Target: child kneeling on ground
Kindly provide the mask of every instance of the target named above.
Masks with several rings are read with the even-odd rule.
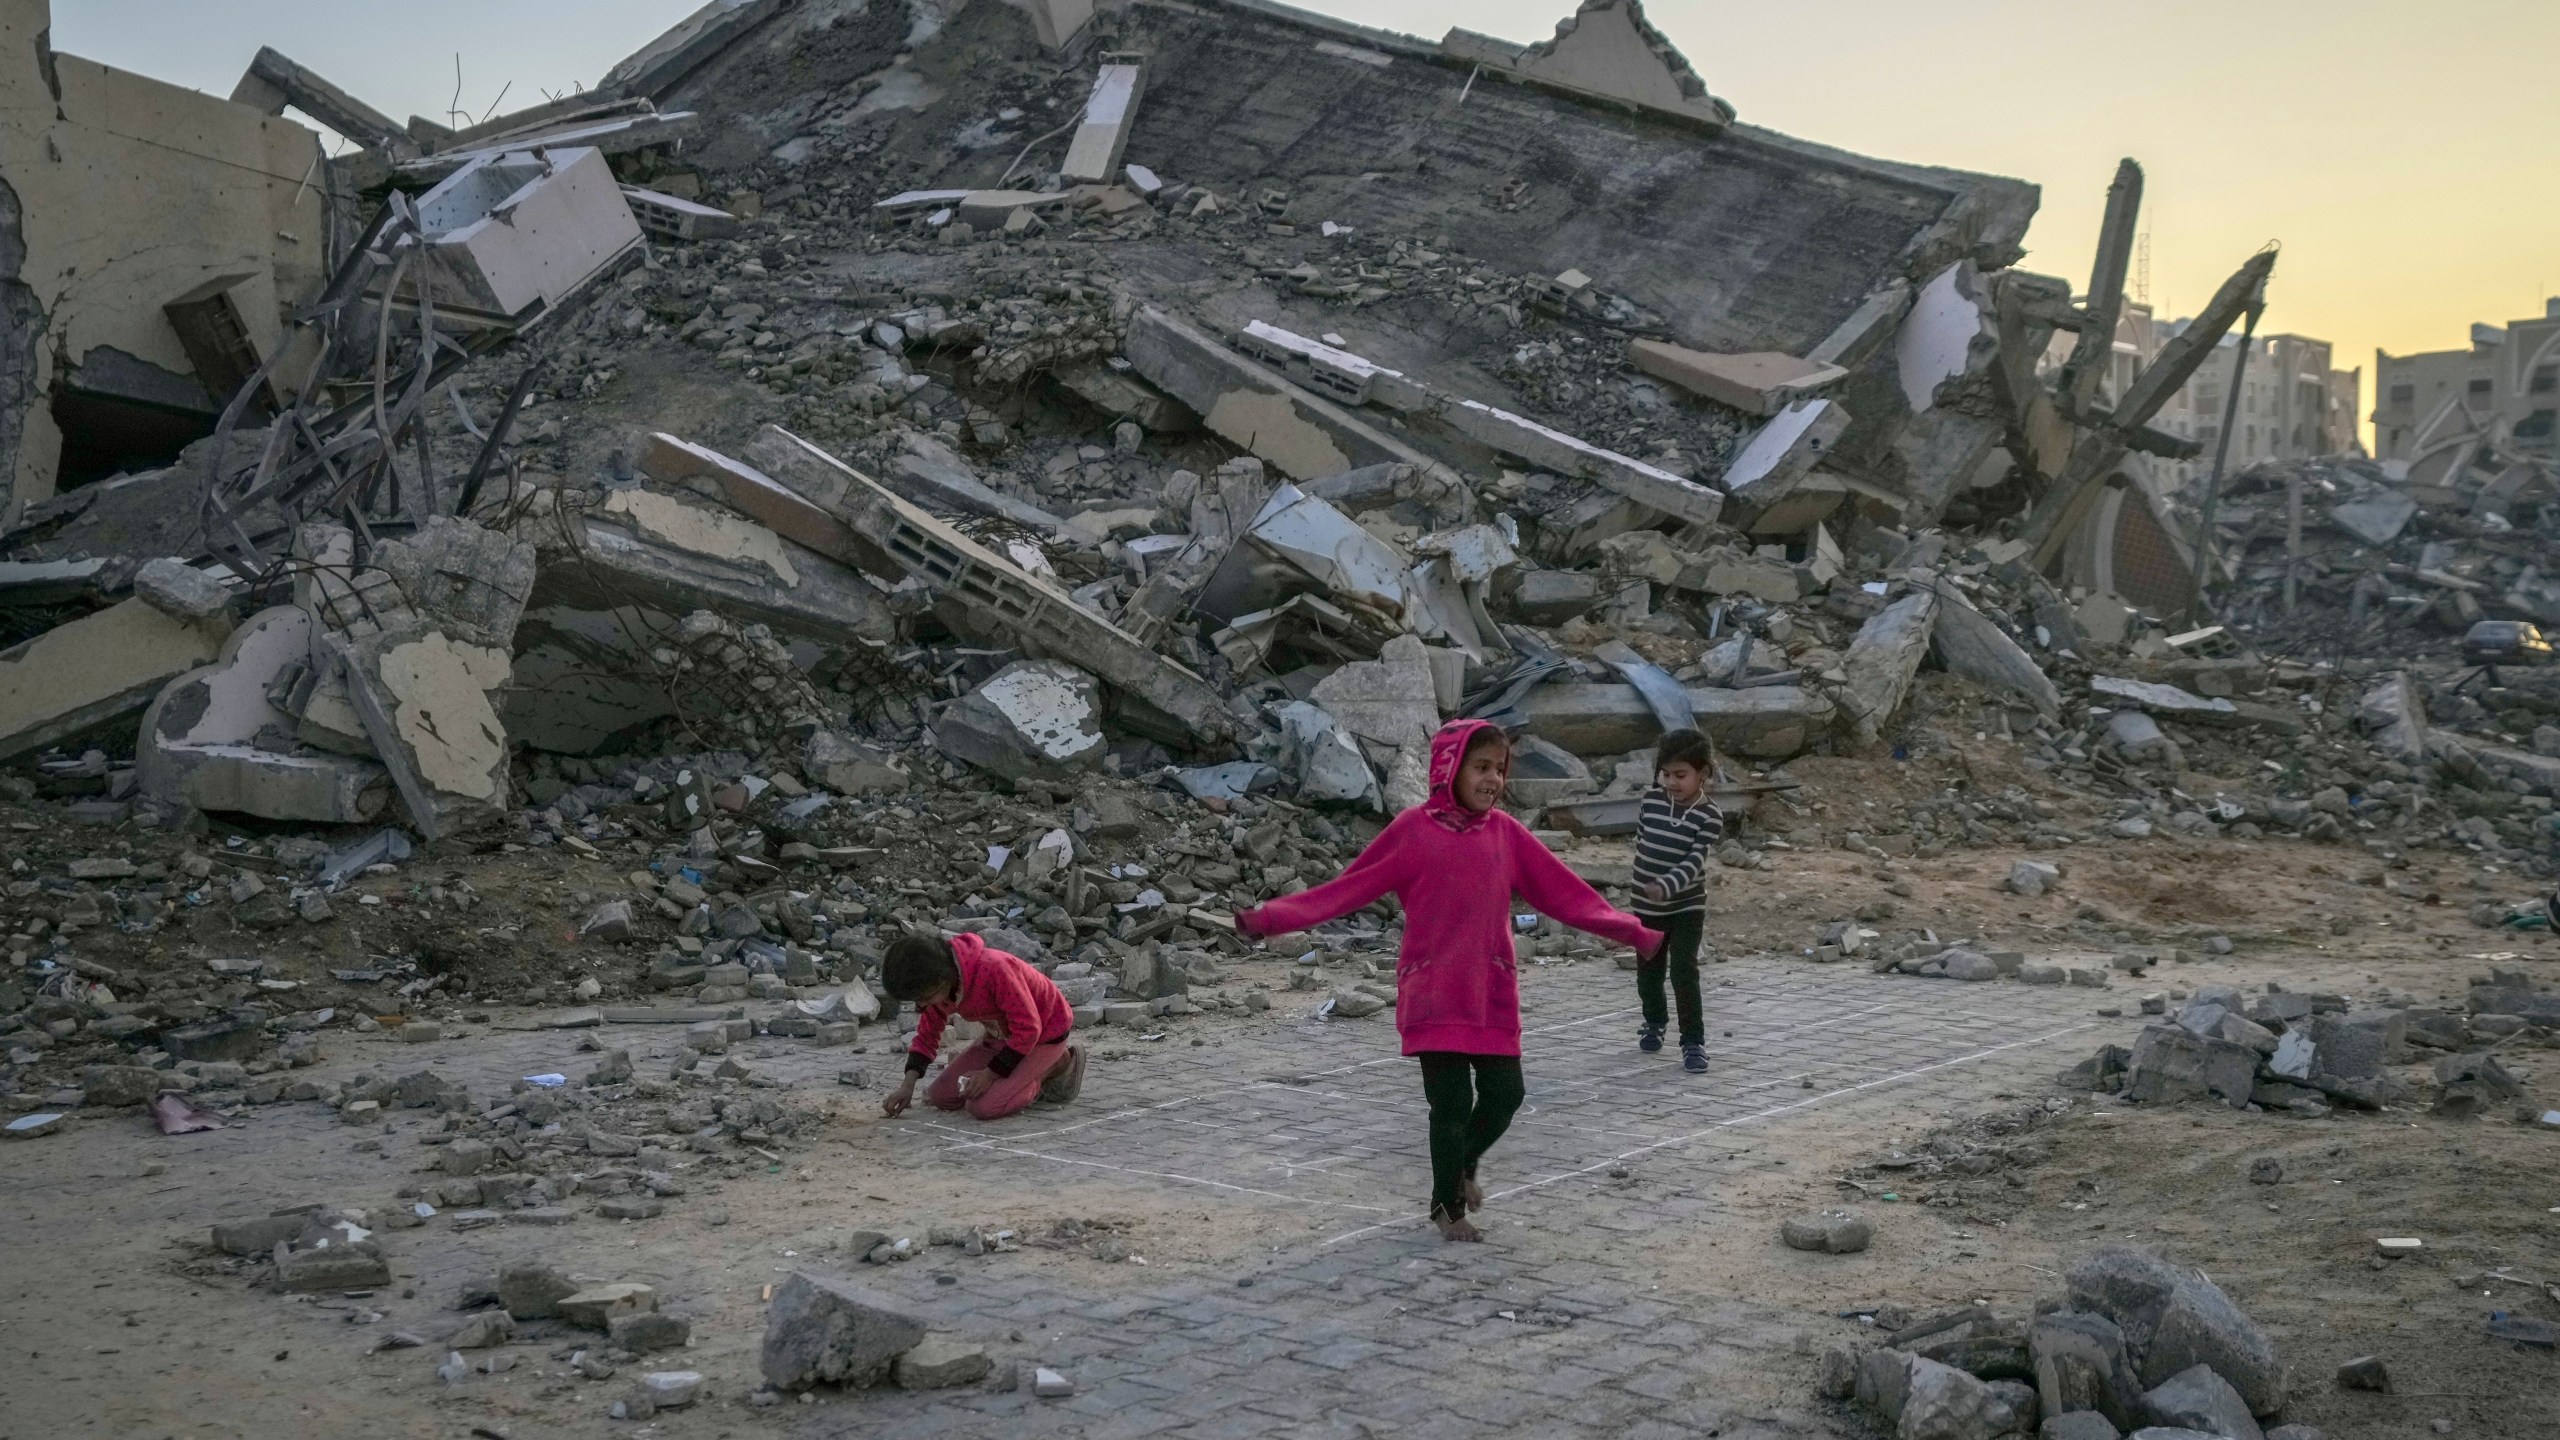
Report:
[[[966,1109],[975,1119],[992,1120],[1015,1113],[1034,1102],[1067,1103],[1079,1093],[1085,1064],[1081,1047],[1071,1043],[1072,1008],[1055,982],[1020,958],[988,946],[978,935],[963,933],[949,938],[912,932],[892,942],[882,960],[883,987],[894,1000],[917,1003],[920,1013],[901,1083],[883,1100],[884,1113],[895,1117],[910,1107],[917,1083],[935,1061],[946,1024],[955,1015],[986,1027],[985,1036],[953,1058],[926,1091],[926,1102],[942,1110]]]
[[[1392,891],[1405,906],[1405,927],[1398,958],[1396,1022],[1405,1054],[1418,1057],[1429,1109],[1429,1146],[1433,1176],[1430,1217],[1448,1241],[1481,1240],[1468,1215],[1484,1203],[1477,1167],[1523,1103],[1522,1030],[1512,922],[1513,895],[1560,922],[1653,956],[1664,937],[1610,906],[1516,819],[1495,807],[1507,783],[1511,749],[1502,731],[1482,720],[1455,720],[1432,739],[1429,798],[1401,814],[1333,881],[1237,914],[1238,932],[1261,938],[1303,930],[1361,909]]]

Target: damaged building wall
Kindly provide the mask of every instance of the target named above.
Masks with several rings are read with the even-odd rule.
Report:
[[[0,215],[0,286],[17,282],[1,299],[13,330],[25,333],[24,301],[41,306],[40,342],[27,351],[0,345],[32,372],[1,376],[0,455],[14,448],[0,519],[55,492],[58,472],[73,481],[97,478],[125,465],[161,459],[207,429],[232,386],[209,387],[165,307],[236,275],[236,282],[219,287],[248,344],[263,354],[284,334],[283,318],[324,276],[326,185],[316,133],[249,107],[49,50],[50,5],[38,0],[0,9],[0,179],[11,194]]]

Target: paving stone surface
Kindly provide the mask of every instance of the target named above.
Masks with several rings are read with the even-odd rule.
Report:
[[[1721,1186],[1823,1108],[1872,1101],[1971,1103],[2042,1081],[2095,1040],[2088,995],[2019,985],[1961,985],[1764,961],[1715,967],[1708,995],[1712,1073],[1699,1078],[1633,1048],[1632,978],[1586,965],[1523,977],[1528,1104],[1486,1167],[1489,1212],[1525,1221],[1479,1246],[1445,1246],[1420,1217],[1427,1185],[1424,1109],[1412,1062],[1396,1055],[1389,1021],[1308,1022],[1264,1038],[1191,1048],[1173,1031],[1162,1050],[1090,1071],[1083,1102],[986,1125],[927,1115],[900,1131],[901,1158],[918,1166],[1107,1171],[1125,1184],[1163,1188],[1169,1204],[1220,1200],[1300,1207],[1322,1222],[1229,1271],[1101,1297],[1044,1275],[938,1286],[916,1266],[884,1273],[879,1283],[933,1309],[937,1328],[1019,1331],[1079,1386],[1069,1400],[982,1391],[866,1398],[813,1411],[794,1432],[807,1437],[1216,1437],[1793,1435],[1830,1433],[1800,1418],[1739,1412],[1718,1399],[1718,1377],[1771,1360],[1765,1338],[1785,1311],[1747,1298],[1678,1310],[1652,1300],[1643,1234],[1666,1219],[1714,1218]],[[1609,1172],[1638,1169],[1651,1184],[1633,1198]]]

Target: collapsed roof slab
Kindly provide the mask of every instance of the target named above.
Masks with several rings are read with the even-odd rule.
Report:
[[[1477,84],[1459,101],[1468,73],[1425,42],[1368,31],[1258,0],[1193,5],[1137,0],[1118,15],[1114,45],[1148,53],[1148,88],[1128,150],[1157,171],[1231,193],[1259,184],[1292,187],[1291,214],[1408,234],[1463,236],[1468,255],[1529,275],[1577,269],[1667,321],[1677,343],[1700,350],[1814,352],[1880,285],[1933,272],[1968,253],[1995,265],[2013,259],[2037,201],[2037,188],[2020,181],[1871,160],[1741,125],[1715,135],[1523,86]],[[1524,205],[1497,210],[1485,198],[1516,177],[1531,182]]]

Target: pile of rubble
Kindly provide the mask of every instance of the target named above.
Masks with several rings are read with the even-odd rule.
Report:
[[[1830,1399],[1853,1400],[1902,1440],[1983,1440],[2030,1434],[2053,1440],[2186,1440],[2196,1436],[2232,1440],[2319,1440],[2320,1432],[2307,1425],[2280,1424],[2290,1380],[2271,1339],[2204,1274],[2131,1247],[2106,1246],[2081,1255],[2066,1271],[2064,1296],[2023,1319],[2003,1317],[1980,1305],[1916,1321],[1894,1306],[1892,1333],[1872,1347],[1834,1346],[1821,1357],[1821,1390]],[[1870,1310],[1869,1324],[1888,1318]]]
[[[2143,1009],[2166,1019],[2146,1026],[2132,1048],[2108,1045],[2064,1077],[2072,1085],[2150,1104],[2214,1099],[2239,1109],[2321,1118],[2340,1106],[2371,1112],[2413,1096],[2416,1084],[2434,1083],[2431,1114],[2465,1120],[2520,1101],[2529,1072],[2513,1070],[2499,1057],[2527,1047],[2560,1048],[2560,993],[2537,985],[2526,972],[2501,969],[2473,981],[2463,1010],[2386,1003],[2357,1008],[2345,996],[2287,990],[2273,983],[2252,1000],[2230,986],[2202,986],[2171,1016],[2166,995],[2146,996]],[[2560,1125],[2560,1116],[2527,1104],[2513,1111],[2519,1124]],[[2422,1051],[2435,1058],[2424,1062],[2425,1080],[2406,1079],[2394,1070],[2419,1064]]]
[[[203,1064],[153,1042],[213,1019],[269,1045],[359,1013],[442,1027],[481,992],[554,1005],[663,993],[772,1032],[843,1044],[885,932],[908,924],[984,930],[1058,976],[1091,1020],[1270,1002],[1221,988],[1233,909],[1319,880],[1422,791],[1428,735],[1452,715],[1492,718],[1521,737],[1512,803],[1557,838],[1627,833],[1661,731],[1696,725],[1729,757],[1713,793],[1735,815],[1768,805],[1721,858],[1755,866],[1776,842],[1925,857],[1962,844],[2034,848],[2013,889],[2068,887],[2070,843],[2295,834],[2379,853],[2458,845],[2526,875],[2560,855],[2560,693],[2538,677],[2242,647],[2239,627],[2191,626],[2200,534],[2146,478],[2146,458],[2193,451],[2149,424],[2268,283],[2273,255],[2251,258],[2155,362],[2119,385],[2106,362],[2140,207],[2140,167],[2118,172],[2089,292],[2015,268],[2034,193],[2016,181],[1825,155],[1740,130],[1629,0],[1592,0],[1545,46],[1416,40],[1255,3],[1089,9],[1042,2],[896,24],[773,3],[709,10],[639,51],[597,90],[462,129],[392,120],[269,50],[227,104],[317,117],[357,142],[312,203],[325,251],[273,332],[229,290],[166,307],[216,411],[174,459],[0,506],[0,748],[11,799],[119,831],[98,845],[33,844],[8,889],[10,1094],[67,1094],[74,1063]],[[2380,566],[2502,615],[2548,598],[2523,544],[2555,511],[2521,478],[2462,519],[2377,529],[2378,479],[2334,466],[2330,517],[2361,545],[2478,543]],[[2080,801],[1963,785],[1905,810],[1811,816],[1784,765],[1806,754],[1927,754],[1969,730]],[[1269,163],[1224,94],[1231,75],[1264,74],[1319,136],[1445,113],[1450,85],[1502,142],[1433,150],[1381,171],[1322,146]],[[155,937],[332,926],[359,905],[399,921],[362,965],[205,976],[154,953]],[[458,857],[495,852],[594,863],[558,915],[502,897],[465,938],[427,922],[489,903]],[[1706,223],[1747,189],[1774,236],[1858,210],[1857,242],[1796,248],[1776,267]],[[1927,974],[2052,978],[1922,937],[1872,951]],[[1661,185],[1576,163],[1486,170],[1553,137],[1658,163]],[[2226,487],[2222,560],[2258,575],[2255,471]],[[1391,985],[1331,985],[1342,1016],[1391,1004]],[[575,959],[492,952],[565,930]],[[1863,955],[1865,914],[1822,943]]]

